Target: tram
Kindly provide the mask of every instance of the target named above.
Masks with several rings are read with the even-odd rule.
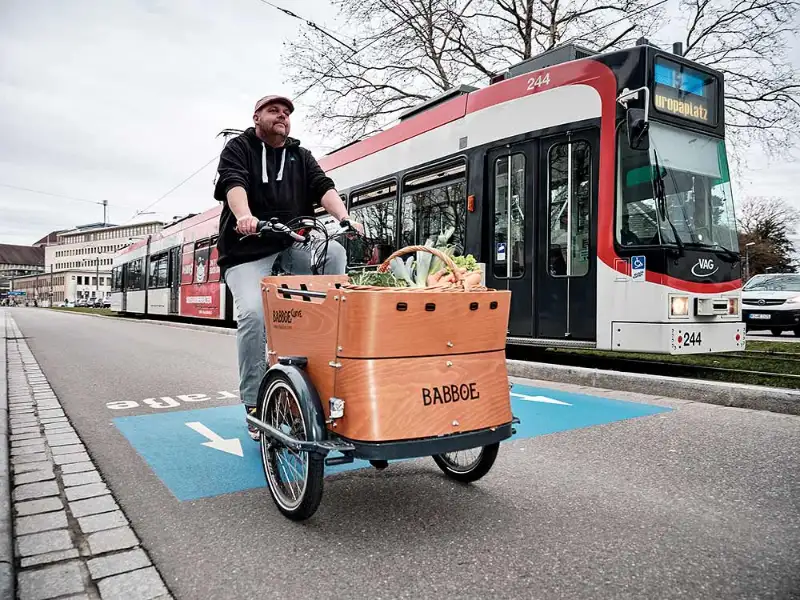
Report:
[[[495,76],[484,89],[461,86],[404,113],[393,127],[320,157],[320,165],[335,182],[354,219],[365,225],[366,237],[347,242],[349,269],[374,268],[399,247],[435,241],[452,246],[457,254],[472,254],[482,266],[486,287],[512,291],[507,337],[508,344],[590,348],[665,354],[740,351],[746,346],[741,311],[741,263],[725,140],[723,74],[640,40],[636,46],[599,55],[569,44],[522,62]],[[169,288],[170,309],[179,315],[221,320],[235,318],[225,284],[198,270],[201,258],[213,270],[218,207],[181,224],[168,228],[148,243],[133,245],[116,257],[112,306],[124,312],[151,311],[127,286],[126,272],[138,272],[154,256],[158,263],[157,289]],[[180,264],[180,281],[172,276]]]

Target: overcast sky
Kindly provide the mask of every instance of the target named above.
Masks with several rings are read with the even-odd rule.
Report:
[[[30,244],[53,230],[102,220],[102,206],[90,202],[109,201],[108,221],[119,224],[155,218],[161,220],[214,207],[212,183],[222,140],[215,136],[223,129],[249,127],[254,101],[267,93],[291,93],[279,70],[283,42],[296,36],[303,24],[256,0],[1,0],[0,11],[0,243]],[[738,199],[747,193],[784,196],[800,207],[799,167],[791,163],[768,166],[753,155],[755,166],[734,189]],[[333,22],[334,12],[327,0],[271,0],[323,25]],[[293,135],[320,157],[325,142],[305,130],[302,108],[293,115]],[[211,160],[198,175],[150,209],[157,213],[133,216]],[[6,186],[43,191],[73,199],[52,197]]]

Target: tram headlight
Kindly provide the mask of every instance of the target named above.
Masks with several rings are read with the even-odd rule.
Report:
[[[728,298],[728,315],[739,315],[739,298],[735,298],[731,297],[733,298]]]
[[[689,312],[689,296],[670,296],[670,317],[679,317],[688,316]]]

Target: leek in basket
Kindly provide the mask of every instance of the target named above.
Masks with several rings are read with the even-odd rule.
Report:
[[[428,252],[418,250],[415,255],[410,256],[404,261],[399,257],[393,259],[390,263],[390,268],[396,277],[404,279],[412,287],[422,288],[428,286],[428,277],[430,273],[435,272],[444,266],[441,259]],[[456,227],[451,227],[438,235],[436,241],[431,237],[426,240],[425,246],[440,249],[439,247],[445,245],[454,232]]]
[[[385,287],[397,287],[399,288],[408,287],[406,281],[397,279],[393,273],[389,272],[384,273],[373,270],[362,270],[360,271],[352,271],[348,274],[350,283],[357,285]]]

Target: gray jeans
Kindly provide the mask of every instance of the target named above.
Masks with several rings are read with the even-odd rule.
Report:
[[[284,270],[297,275],[311,275],[311,259],[309,251],[293,246],[287,250],[253,261],[234,266],[226,271],[225,281],[232,293],[238,317],[237,328],[237,349],[239,373],[239,393],[243,403],[249,408],[256,407],[259,387],[266,371],[266,336],[262,295],[260,287],[261,278],[271,275],[274,262],[281,255]],[[347,257],[344,247],[332,239],[328,245],[327,255],[323,272],[327,275],[345,273]]]

